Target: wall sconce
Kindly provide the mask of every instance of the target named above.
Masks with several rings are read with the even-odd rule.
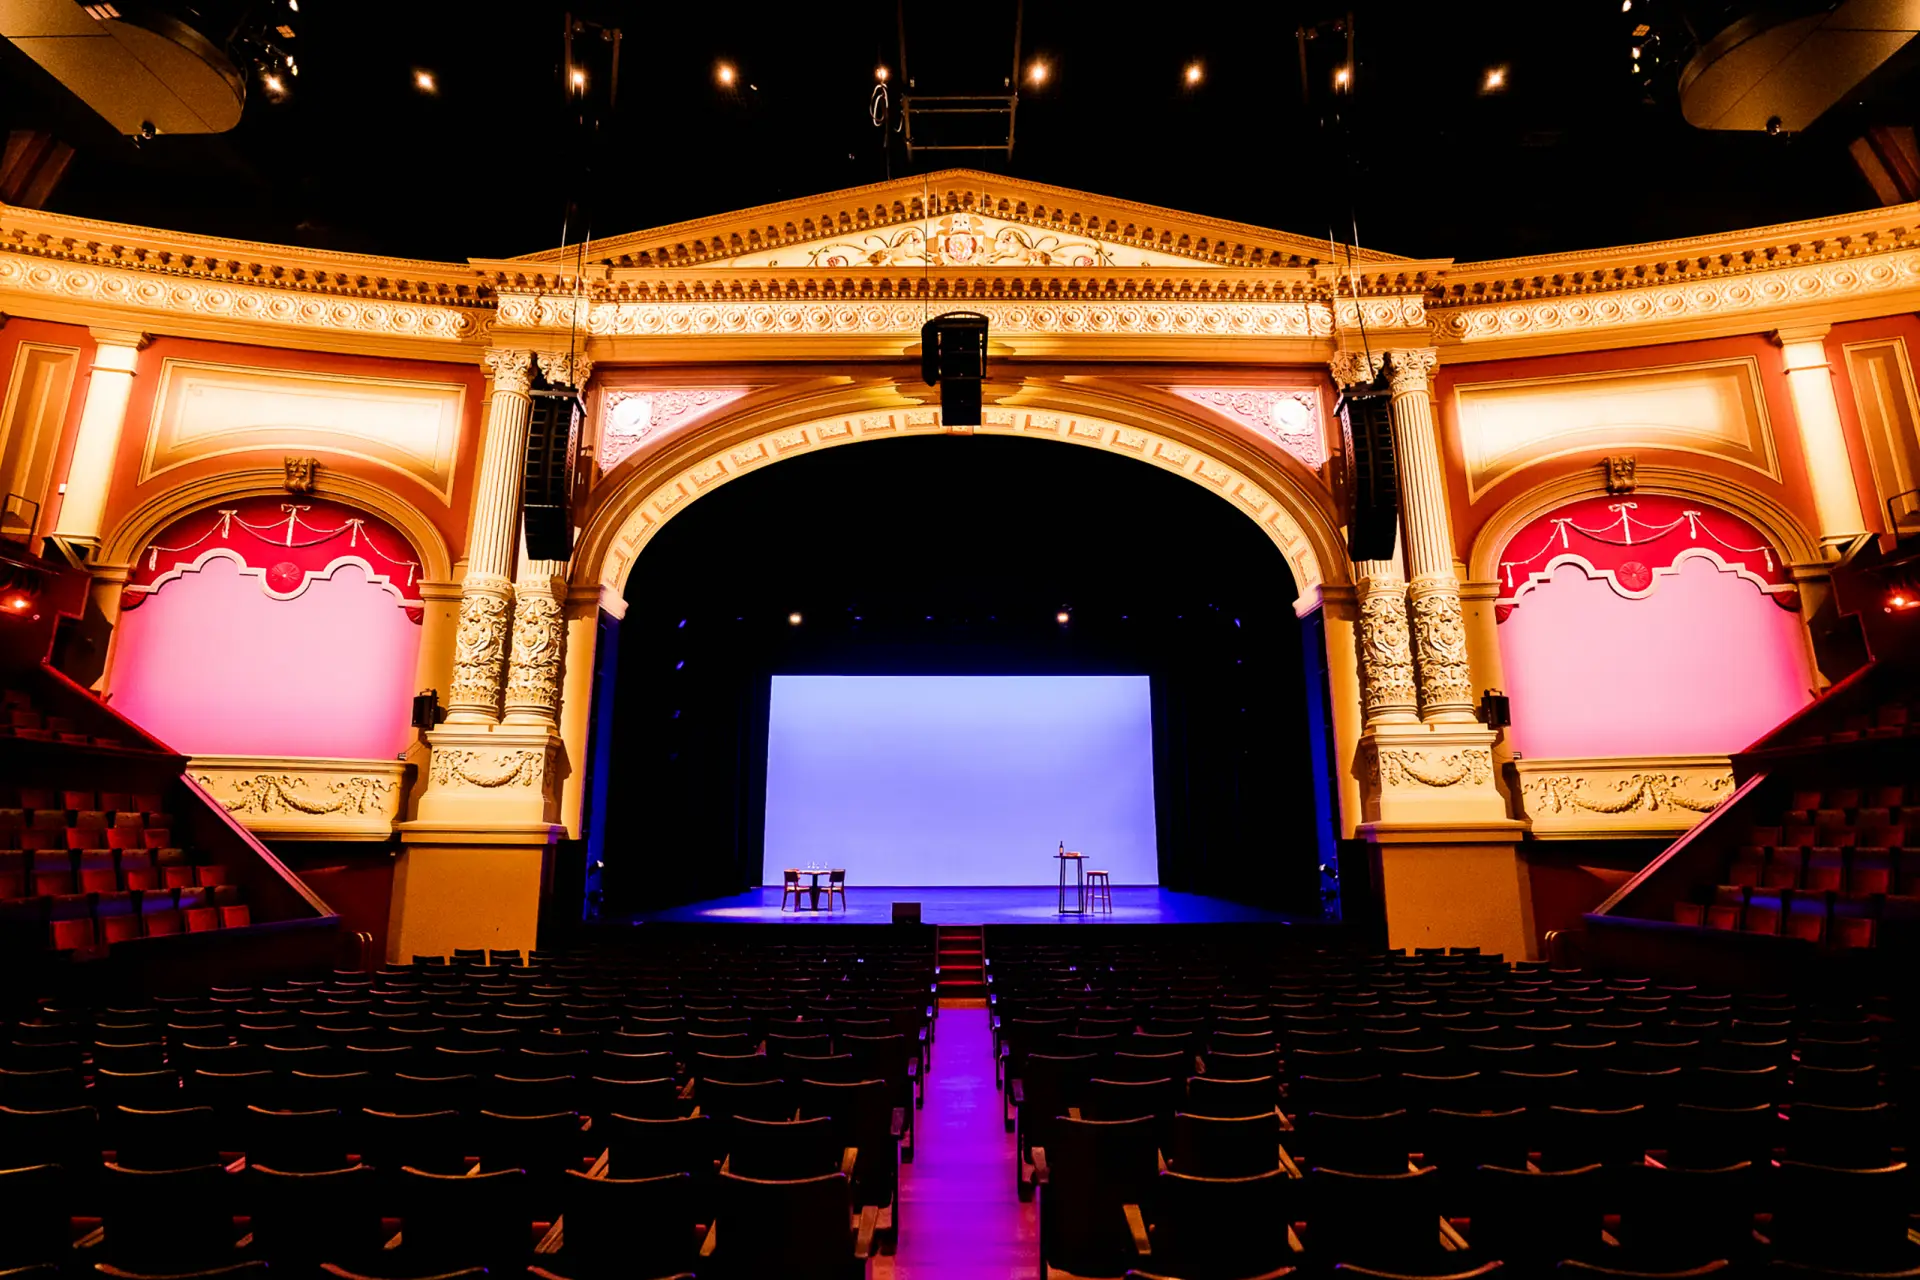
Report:
[[[1496,689],[1490,689],[1483,692],[1479,708],[1478,717],[1488,728],[1501,729],[1509,726],[1511,722],[1510,698],[1501,691]]]

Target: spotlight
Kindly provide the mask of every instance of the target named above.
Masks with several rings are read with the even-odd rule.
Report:
[[[1064,609],[1056,613],[1056,622],[1061,625],[1067,625],[1070,621],[1070,613]]]
[[[874,75],[877,81],[884,82],[888,80],[889,76],[889,69],[883,65],[876,67]]]
[[[418,70],[415,74],[414,81],[417,89],[426,93],[435,93],[437,86],[437,82],[433,74],[426,70]]]
[[[1489,92],[1497,91],[1505,87],[1506,79],[1506,69],[1502,67],[1495,67],[1487,70],[1484,81],[1484,89]]]
[[[269,93],[278,94],[284,92],[284,81],[276,74],[269,73],[264,78],[263,82]]]
[[[1045,83],[1051,73],[1047,63],[1037,60],[1030,65],[1028,73],[1029,80],[1036,86]]]
[[[1351,78],[1351,69],[1346,66],[1341,66],[1334,71],[1334,83],[1337,88],[1344,89],[1349,85]]]
[[[25,598],[16,596],[9,599],[8,604],[9,607],[16,610],[22,610],[26,608],[29,602]]]
[[[730,63],[722,62],[716,65],[715,75],[718,83],[724,87],[732,87],[735,83],[737,76],[736,70]]]
[[[584,69],[577,67],[571,69],[569,78],[572,88],[576,90],[584,90],[587,77]]]
[[[789,625],[794,626],[800,626],[803,620],[802,614],[798,612],[790,612],[787,618]]]
[[[1202,81],[1204,74],[1201,64],[1197,62],[1188,65],[1185,70],[1184,77],[1188,85],[1197,85]]]

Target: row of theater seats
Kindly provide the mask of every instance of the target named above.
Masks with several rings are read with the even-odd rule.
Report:
[[[1801,1267],[1800,1274],[1914,1275],[1920,1256],[1909,1234],[1920,1191],[1906,1164],[1916,1090],[1914,1041],[1899,1004],[1821,992],[1742,994],[1465,955],[1277,958],[1192,947],[1185,953],[1084,945],[1068,949],[990,946],[989,986],[1023,1181],[1039,1187],[1042,1265],[1078,1275],[1250,1276],[1332,1268],[1398,1275],[1543,1274],[1707,1275],[1765,1266]]]
[[[131,939],[241,927],[251,923],[251,912],[224,867],[177,845],[165,797],[161,794],[36,787],[0,788],[0,936],[13,943],[78,954],[91,953]]]
[[[35,708],[33,697],[23,689],[0,690],[0,737],[13,737],[24,741],[57,742],[80,746],[120,746],[120,740],[115,737],[88,734],[81,723],[71,718],[47,714]]]
[[[1698,886],[1687,899],[1674,904],[1673,919],[1679,923],[1726,931],[1795,938],[1840,949],[1876,946],[1888,897],[1920,897],[1920,848],[1907,847],[1907,825],[1920,819],[1920,809],[1908,805],[1911,788],[1901,783],[1796,790],[1778,822],[1749,825],[1742,844],[1732,852],[1720,884]]]
[[[479,1267],[562,1277],[700,1275],[847,1277],[898,1238],[898,1170],[932,1045],[932,951],[877,942],[872,948],[679,948],[601,955],[465,953],[441,963],[99,1006],[48,998],[10,1024],[0,1082],[0,1146],[28,1164],[0,1178],[0,1269],[96,1259],[129,1275],[172,1275],[223,1264],[411,1278]]]
[[[1805,747],[1842,744],[1868,740],[1900,739],[1920,731],[1920,703],[1912,704],[1897,700],[1888,700],[1868,711],[1844,716],[1838,729],[1799,735],[1792,745]]]

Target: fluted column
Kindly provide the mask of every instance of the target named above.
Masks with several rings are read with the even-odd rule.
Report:
[[[448,723],[492,723],[498,721],[511,631],[514,593],[511,578],[518,540],[521,477],[526,453],[532,354],[526,350],[493,349],[484,355],[493,384],[476,496],[474,501],[448,705]]]
[[[1409,573],[1410,612],[1421,718],[1427,722],[1472,722],[1476,718],[1468,649],[1454,560],[1446,491],[1437,445],[1430,382],[1438,354],[1431,348],[1393,350],[1387,354],[1387,366],[1392,393],[1391,416],[1400,489],[1404,553]]]
[[[146,334],[96,329],[90,331],[97,344],[53,537],[91,545],[98,541],[136,367],[137,352],[146,344]]]

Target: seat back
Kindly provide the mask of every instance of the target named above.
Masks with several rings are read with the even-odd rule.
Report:
[[[609,1153],[608,1173],[615,1178],[634,1179],[681,1172],[702,1176],[710,1175],[720,1141],[715,1135],[716,1121],[706,1114],[662,1119],[632,1117],[616,1113],[599,1120],[593,1131],[594,1140]]]
[[[1278,1168],[1279,1130],[1278,1114],[1270,1109],[1262,1113],[1232,1118],[1197,1116],[1183,1112],[1176,1114],[1171,1167],[1180,1173],[1208,1179],[1231,1179],[1260,1175]]]
[[[57,1165],[41,1164],[0,1169],[0,1271],[36,1265],[63,1265],[70,1261],[71,1239],[67,1224],[74,1207],[70,1202],[71,1175]]]
[[[522,1169],[496,1169],[469,1175],[441,1174],[403,1167],[399,1200],[403,1215],[402,1247],[409,1265],[443,1272],[473,1266],[514,1270],[531,1250],[531,1223],[535,1215],[528,1203],[528,1174]]]
[[[842,1148],[836,1139],[833,1121],[828,1117],[770,1122],[738,1115],[726,1126],[727,1144],[726,1169],[741,1176],[766,1180],[789,1180],[811,1178],[840,1169]]]
[[[636,1179],[592,1178],[579,1171],[569,1171],[560,1188],[565,1224],[561,1271],[583,1261],[589,1269],[619,1266],[630,1273],[645,1276],[664,1275],[692,1267],[701,1239],[692,1175],[683,1172]]]
[[[1241,1277],[1268,1273],[1294,1260],[1284,1225],[1297,1216],[1291,1201],[1292,1182],[1276,1168],[1254,1175],[1239,1177],[1204,1177],[1172,1171],[1160,1173],[1154,1197],[1153,1265],[1184,1276],[1212,1275]]]
[[[841,1280],[854,1260],[848,1180],[839,1172],[800,1180],[766,1180],[746,1178],[729,1173],[720,1175],[720,1202],[715,1226],[717,1251],[729,1271],[744,1274],[776,1274],[798,1280]]]
[[[231,1257],[235,1237],[230,1174],[218,1163],[164,1170],[135,1170],[111,1162],[102,1166],[101,1213],[105,1258],[117,1264],[135,1266],[189,1266]]]
[[[1552,1171],[1483,1165],[1473,1173],[1471,1204],[1474,1247],[1486,1256],[1502,1258],[1512,1266],[1548,1266],[1562,1258],[1591,1255],[1601,1244],[1604,1169],[1598,1164]]]
[[[255,1251],[275,1267],[305,1268],[327,1260],[358,1267],[375,1258],[382,1244],[381,1221],[372,1184],[377,1176],[372,1166],[359,1164],[318,1171],[283,1170],[251,1161],[245,1175]]]

